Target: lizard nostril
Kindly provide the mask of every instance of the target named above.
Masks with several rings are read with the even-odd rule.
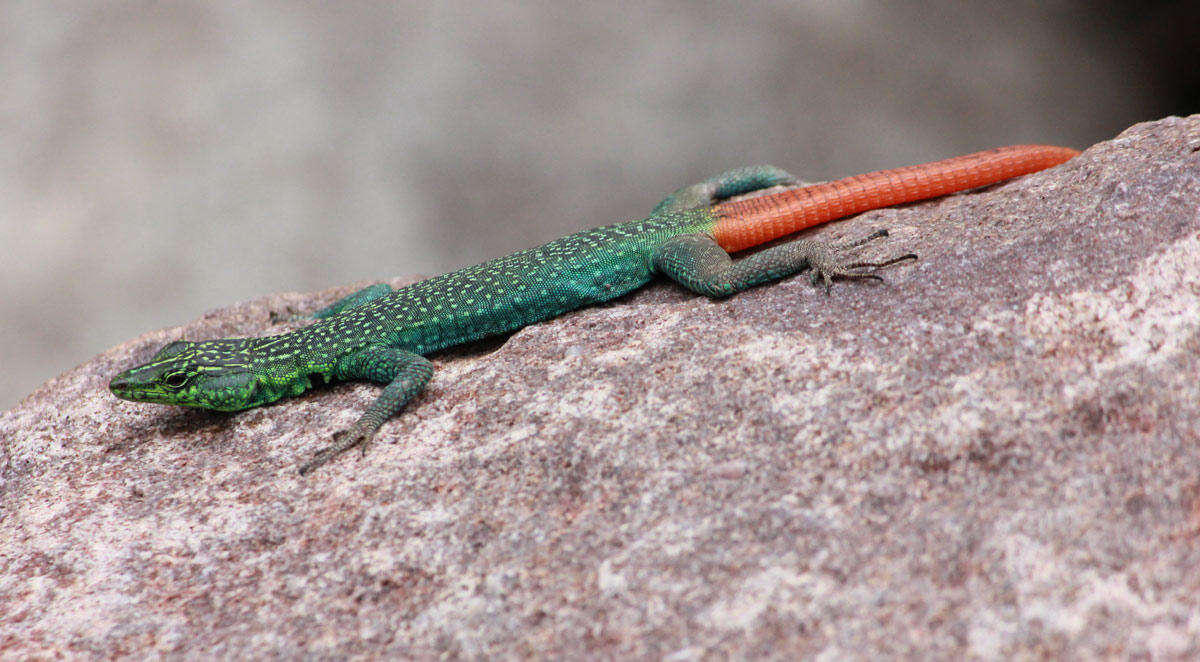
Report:
[[[111,379],[108,386],[110,390],[117,391],[126,389],[132,384],[127,373],[121,373]]]

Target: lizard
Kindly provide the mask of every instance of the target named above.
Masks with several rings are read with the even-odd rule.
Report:
[[[354,446],[365,447],[380,427],[424,389],[434,370],[426,355],[440,349],[515,330],[588,305],[613,299],[648,284],[657,273],[696,293],[717,299],[809,269],[811,282],[830,292],[832,278],[883,280],[874,271],[918,256],[910,253],[877,262],[855,261],[849,252],[888,233],[882,229],[856,240],[833,244],[795,237],[733,260],[731,255],[819,224],[877,208],[941,196],[986,185],[1058,165],[1080,153],[1072,148],[1017,144],[924,164],[879,171],[807,186],[785,171],[771,166],[742,167],[677,190],[661,202],[647,218],[579,232],[536,247],[394,289],[383,282],[369,286],[312,314],[314,323],[276,336],[169,342],[147,361],[112,377],[108,388],[120,399],[228,411],[243,410],[304,393],[320,381],[367,380],[384,385],[382,391],[349,428],[338,432],[299,469],[304,475]],[[734,200],[757,191],[763,195]]]

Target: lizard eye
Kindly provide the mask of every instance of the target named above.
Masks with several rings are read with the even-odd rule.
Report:
[[[175,372],[164,376],[162,381],[167,387],[175,389],[183,387],[188,382],[188,375],[183,372]]]

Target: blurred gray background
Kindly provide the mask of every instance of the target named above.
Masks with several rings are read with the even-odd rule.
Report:
[[[0,408],[9,408],[41,382],[109,347],[154,328],[184,323],[209,309],[277,291],[302,291],[393,275],[441,272],[555,238],[578,229],[643,216],[663,195],[682,184],[746,163],[775,163],[813,180],[932,160],[1009,143],[1042,142],[1085,147],[1135,122],[1197,111],[1194,11],[1186,3],[936,2],[616,3],[457,1],[431,3],[254,1],[106,2],[0,1],[0,375]]]

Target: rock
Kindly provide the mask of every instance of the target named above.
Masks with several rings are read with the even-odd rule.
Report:
[[[914,250],[921,260],[886,271],[887,283],[837,283],[830,298],[802,277],[712,302],[662,282],[616,302],[520,330],[505,341],[436,356],[437,372],[427,392],[385,426],[365,457],[349,454],[303,479],[296,466],[358,415],[378,387],[347,383],[232,416],[118,401],[105,390],[108,377],[174,339],[274,333],[270,311],[314,308],[352,289],[270,297],[212,312],[190,325],[148,333],[48,382],[0,419],[0,656],[391,657],[829,657],[1195,656],[1200,654],[1200,115],[1138,125],[1058,168],[967,194],[870,213],[821,229],[816,236],[849,239],[886,226],[893,236],[866,251],[879,257]]]

